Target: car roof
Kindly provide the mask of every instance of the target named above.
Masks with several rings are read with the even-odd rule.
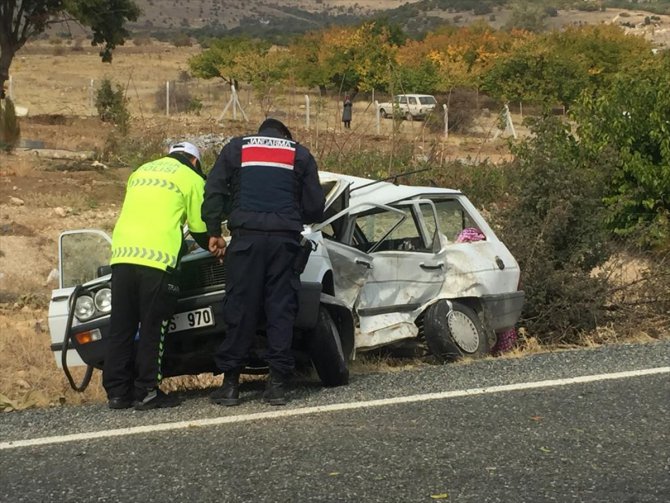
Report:
[[[420,186],[398,185],[384,181],[383,182],[354,176],[327,172],[320,172],[321,182],[336,181],[340,180],[344,183],[349,183],[350,189],[350,206],[365,202],[369,202],[379,204],[391,204],[396,202],[421,196],[432,195],[459,195],[462,193],[458,190],[445,188]]]
[[[425,94],[399,94],[394,96],[403,96],[420,97],[434,97],[433,95]]]

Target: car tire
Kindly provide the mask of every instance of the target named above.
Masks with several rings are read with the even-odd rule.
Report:
[[[408,111],[405,115],[405,119],[408,121],[413,121],[414,119],[413,115],[409,112]]]
[[[488,337],[481,320],[475,311],[469,307],[458,302],[440,300],[428,309],[424,321],[424,335],[430,352],[441,362],[453,361],[466,356],[481,358],[489,353],[489,344]]]
[[[388,114],[385,110],[386,109],[382,109],[384,108],[380,109],[380,114],[382,118],[388,118],[389,115]]]
[[[343,351],[338,328],[328,310],[324,306],[320,306],[318,315],[317,324],[309,339],[308,348],[308,354],[319,377],[324,386],[332,387],[349,384],[348,356]]]

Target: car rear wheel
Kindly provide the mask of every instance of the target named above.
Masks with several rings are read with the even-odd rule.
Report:
[[[319,308],[317,324],[309,339],[308,348],[308,354],[317,373],[324,386],[333,387],[348,384],[349,377],[348,362],[348,355],[344,355],[338,329],[328,310],[322,304]]]
[[[444,362],[456,360],[464,356],[470,356],[478,358],[487,355],[489,351],[488,337],[479,316],[473,309],[461,303],[444,300],[440,300],[428,309],[424,321],[424,332],[426,341],[431,352],[437,359]]]

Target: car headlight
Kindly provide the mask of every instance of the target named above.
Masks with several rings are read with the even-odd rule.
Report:
[[[103,313],[109,313],[111,310],[111,289],[107,288],[103,288],[96,293],[94,297],[94,302],[95,308],[99,311]]]
[[[75,314],[77,318],[81,321],[85,321],[90,319],[94,316],[95,312],[95,305],[92,296],[84,295],[77,298],[75,305]]]

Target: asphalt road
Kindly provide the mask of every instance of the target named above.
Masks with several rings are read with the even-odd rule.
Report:
[[[184,393],[185,403],[177,409],[145,412],[109,411],[104,406],[68,407],[0,415],[0,502],[122,501],[261,502],[585,502],[670,502],[670,341],[656,343],[534,355],[518,360],[491,360],[377,374],[355,375],[347,388],[323,389],[310,382],[299,383],[287,408],[274,408],[260,404],[261,383],[250,383],[242,389],[245,402],[238,408],[224,408],[210,404],[202,393]]]

